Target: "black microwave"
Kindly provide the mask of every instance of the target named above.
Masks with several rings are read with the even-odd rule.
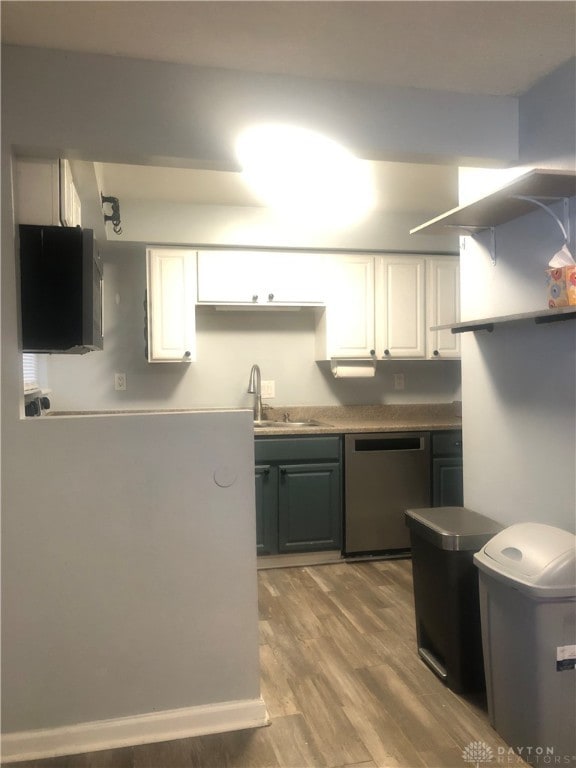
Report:
[[[92,230],[75,227],[23,225],[19,225],[20,252],[20,295],[22,346],[23,352],[81,354],[103,348],[102,325],[102,265]]]

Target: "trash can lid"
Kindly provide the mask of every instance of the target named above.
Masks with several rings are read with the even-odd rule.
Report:
[[[464,507],[453,506],[449,507],[421,508],[405,510],[407,526],[420,536],[441,549],[463,551],[477,551],[495,534],[502,530],[502,525],[482,515]]]
[[[481,551],[475,554],[474,561],[479,568],[501,581],[509,582],[520,590],[537,597],[565,597],[576,596],[576,536],[568,531],[540,523],[519,523],[506,528],[488,541]]]

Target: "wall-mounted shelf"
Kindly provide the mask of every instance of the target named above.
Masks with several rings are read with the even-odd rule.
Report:
[[[453,209],[410,230],[410,234],[426,232],[428,234],[446,234],[447,230],[455,234],[469,235],[474,232],[495,227],[534,211],[534,204],[531,200],[517,199],[521,197],[533,198],[543,201],[547,200],[551,202],[576,196],[576,172],[560,170],[534,170],[517,178],[507,185],[480,199],[470,203]]]
[[[532,312],[485,318],[447,325],[435,326],[430,330],[443,330],[450,329],[453,334],[478,331],[483,330],[493,332],[495,326],[514,322],[532,320],[537,324],[541,324],[576,319],[576,306],[568,306],[564,307]]]

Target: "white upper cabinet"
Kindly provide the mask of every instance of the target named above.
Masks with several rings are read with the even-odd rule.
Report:
[[[376,312],[377,356],[387,358],[424,358],[426,353],[425,316],[425,275],[426,263],[424,257],[416,257],[400,255],[378,257],[376,279]]]
[[[195,321],[196,275],[196,251],[179,248],[148,248],[147,253],[147,341],[149,362],[189,362],[196,359]]]
[[[81,203],[72,176],[68,160],[36,159],[20,158],[15,161],[15,184],[16,212],[18,223],[51,226],[81,226]]]
[[[375,257],[368,255],[332,256],[327,263],[326,281],[328,290],[326,310],[318,317],[317,332],[317,359],[342,358],[365,358],[375,355],[374,290]]]
[[[18,223],[51,226],[60,224],[60,196],[59,167],[58,160],[32,160],[22,158],[15,161],[15,209]]]
[[[60,167],[60,218],[62,225],[71,227],[81,226],[81,203],[73,179],[69,162],[63,158],[59,163]]]
[[[450,359],[460,358],[460,335],[451,333],[450,329],[431,331],[431,327],[457,323],[460,319],[460,294],[459,259],[452,257],[430,257],[427,262],[427,298],[426,302],[427,310],[427,357],[431,358]]]
[[[324,258],[322,254],[313,253],[262,251],[214,251],[198,251],[198,303],[210,304],[264,306],[321,305],[325,300],[325,287],[322,279],[321,268]]]
[[[459,317],[459,296],[458,259],[454,257],[437,257],[402,255],[349,255],[328,257],[326,280],[329,287],[326,310],[317,316],[316,359],[345,358],[400,359],[437,359],[459,357],[459,341],[449,332],[428,332],[430,325],[453,321],[448,318]]]

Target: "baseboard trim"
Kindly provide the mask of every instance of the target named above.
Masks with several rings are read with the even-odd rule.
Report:
[[[276,568],[299,567],[306,567],[314,565],[321,565],[339,563],[343,562],[342,556],[339,550],[329,550],[327,551],[321,551],[305,553],[293,553],[277,555],[259,556],[257,559],[257,566],[258,570],[263,570]]]
[[[223,702],[107,720],[83,723],[55,728],[11,733],[2,735],[2,763],[10,763],[131,746],[264,726],[269,724],[269,718],[263,698],[254,699]]]

